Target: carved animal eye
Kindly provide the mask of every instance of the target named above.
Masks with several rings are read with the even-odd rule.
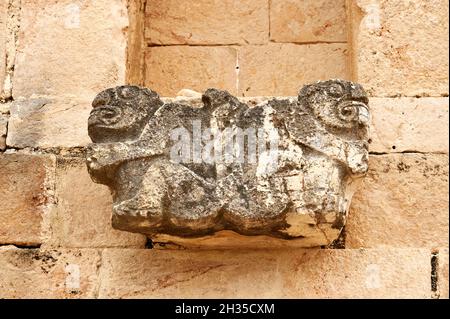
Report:
[[[335,84],[330,85],[328,89],[328,92],[331,96],[336,97],[341,97],[344,93],[343,87],[339,84],[335,83]]]
[[[108,118],[106,119],[112,118],[116,116],[116,112],[112,111],[104,111],[106,112],[102,112],[104,113],[102,114],[104,118]]]
[[[99,108],[97,112],[99,121],[104,124],[109,125],[115,124],[116,123],[120,120],[121,114],[119,109],[112,107],[102,107],[104,108]]]
[[[120,97],[122,97],[124,99],[131,99],[135,97],[137,92],[136,90],[131,87],[123,87],[119,92]]]
[[[340,117],[345,120],[351,120],[357,117],[358,113],[358,108],[352,105],[347,105],[343,107],[342,107],[340,111]]]

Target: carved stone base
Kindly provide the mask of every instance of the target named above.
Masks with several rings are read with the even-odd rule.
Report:
[[[303,86],[296,101],[285,99],[275,99],[251,107],[224,91],[209,88],[202,96],[203,105],[197,106],[172,102],[164,103],[154,91],[133,86],[124,86],[106,90],[96,97],[88,124],[89,134],[93,142],[87,149],[87,167],[94,181],[109,185],[114,199],[112,223],[116,229],[146,234],[155,241],[177,242],[184,246],[203,247],[253,247],[275,241],[281,246],[290,245],[305,247],[327,245],[337,238],[345,222],[352,195],[360,178],[364,176],[368,168],[368,135],[369,115],[367,95],[359,84],[341,80],[330,80]]]

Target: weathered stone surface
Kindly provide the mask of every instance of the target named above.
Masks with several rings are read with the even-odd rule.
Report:
[[[449,297],[449,252],[448,248],[442,248],[444,249],[439,249],[438,256],[438,288],[439,298],[444,299],[448,299]]]
[[[239,85],[238,96],[263,96],[267,95],[278,96],[293,96],[297,94],[298,87],[304,84],[318,80],[325,80],[331,78],[336,78],[349,79],[347,51],[347,44],[315,44],[307,45],[285,44],[269,44],[265,46],[245,46],[239,48]]]
[[[210,89],[203,94],[203,106],[194,108],[188,105],[170,103],[165,105],[154,91],[133,86],[123,86],[101,92],[92,103],[93,107],[88,123],[89,135],[94,143],[88,147],[87,156],[88,169],[94,181],[108,185],[113,189],[113,226],[118,229],[154,235],[161,233],[182,237],[207,235],[222,230],[232,230],[245,235],[266,235],[283,238],[304,238],[307,246],[327,245],[337,238],[344,224],[349,204],[357,182],[367,172],[368,156],[368,131],[369,117],[367,96],[360,85],[342,80],[330,80],[304,86],[298,95],[298,101],[276,100],[250,108],[225,91]]]
[[[448,95],[448,88],[449,76],[448,69],[449,43],[448,39],[449,27],[448,19],[449,13],[448,2],[440,0],[424,1],[394,0],[356,0],[354,4],[352,18],[361,23],[354,23],[356,29],[352,31],[354,39],[354,67],[356,68],[355,79],[367,88],[369,95],[380,97],[401,95],[408,96],[424,95],[435,96]]]
[[[157,91],[163,96],[174,96],[182,89],[187,88],[199,91],[203,91],[210,87],[215,87],[221,89],[227,90],[232,93],[236,93],[237,79],[236,70],[237,56],[237,52],[235,48],[222,46],[218,47],[184,46],[169,46],[165,47],[150,47],[146,52],[146,70],[145,85]]]
[[[6,115],[2,115],[0,112],[0,151],[4,151],[6,148],[6,141],[7,129],[8,119]]]
[[[14,83],[13,94],[15,99],[22,97],[30,98],[33,94],[42,95],[65,95],[92,98],[98,91],[107,87],[117,85],[125,82],[126,50],[126,35],[123,31],[128,25],[126,6],[125,0],[88,0],[80,3],[69,0],[54,1],[42,0],[23,0],[21,6],[21,22],[18,42],[19,46],[14,73]]]
[[[0,102],[0,114],[2,114],[4,116],[8,114],[9,114],[11,102],[8,102],[4,103]]]
[[[99,292],[100,298],[430,298],[430,252],[426,249],[408,249],[358,250],[294,249],[226,251],[179,251],[108,249],[103,252],[103,261],[100,275],[102,282]]]
[[[127,71],[126,69],[127,84],[133,84],[140,85],[144,83],[145,69],[144,65],[145,63],[145,50],[142,49],[145,47],[145,38],[144,34],[145,26],[145,4],[148,0],[127,0],[127,6],[129,25],[127,31],[128,35],[127,44]]]
[[[12,84],[15,67],[15,62],[17,47],[17,34],[20,27],[21,5],[21,0],[5,0],[1,11],[3,22],[3,29],[0,33],[0,39],[3,43],[0,47],[3,46],[4,52],[0,52],[0,57],[2,54],[3,62],[2,60],[3,65],[0,69],[4,70],[0,74],[0,93],[0,101],[12,100]]]
[[[146,37],[150,44],[205,44],[209,45],[220,44],[262,44],[268,42],[269,24],[268,1],[240,0],[224,0],[220,1],[196,0],[186,0],[181,3],[175,0],[148,0],[146,11]]]
[[[86,122],[91,108],[89,101],[64,98],[56,98],[40,97],[42,98],[19,99],[11,103],[7,142],[9,146],[22,148],[27,147],[39,147],[43,148],[54,147],[70,147],[83,146],[89,144],[89,138],[86,131]]]
[[[112,201],[110,192],[106,186],[95,184],[91,181],[84,162],[80,159],[67,157],[63,159],[59,158],[57,163],[56,184],[56,193],[57,205],[52,220],[52,237],[49,243],[51,246],[74,247],[125,247],[144,248],[146,241],[146,237],[142,235],[123,232],[112,229],[111,224]]]
[[[0,154],[0,183],[1,187],[0,198],[0,244],[36,245],[41,243],[42,224],[43,218],[46,208],[50,201],[51,193],[53,189],[52,182],[54,166],[54,160],[49,156],[32,155],[18,154]]]
[[[309,0],[305,1],[287,0],[276,0],[270,2],[270,39],[276,42],[290,42],[294,43],[323,41],[326,42],[347,42],[345,0]]]
[[[359,191],[356,192],[351,206],[346,229],[346,248],[352,248],[366,247],[370,248],[395,247],[426,247],[431,248],[448,247],[449,228],[448,155],[428,154],[392,154],[379,156],[371,156],[368,175]]]
[[[19,36],[19,49],[14,70],[14,101],[12,105],[7,144],[14,147],[69,147],[82,146],[88,143],[89,139],[86,133],[85,124],[89,114],[90,102],[97,92],[107,86],[125,82],[126,37],[122,29],[127,26],[126,3],[120,0],[87,1],[81,5],[68,0],[54,1],[41,0],[37,1],[23,0],[21,7],[21,22]]]
[[[6,65],[6,50],[7,28],[7,15],[8,1],[3,0],[0,4],[0,98],[3,92],[3,87],[5,79]]]
[[[437,152],[448,153],[449,147],[449,100],[447,96],[440,98],[371,98],[370,103],[371,111],[371,136],[372,142],[369,147],[372,152],[401,152],[408,151],[431,152]]]
[[[50,250],[28,249],[17,249],[11,246],[0,247],[0,298],[95,298],[98,287],[98,277],[97,270],[100,265],[100,253],[95,250]]]

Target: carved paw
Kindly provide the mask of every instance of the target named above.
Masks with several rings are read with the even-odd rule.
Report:
[[[163,215],[161,207],[156,207],[144,202],[138,198],[133,198],[128,200],[123,201],[113,206],[113,211],[115,215],[119,216],[138,217],[146,219],[145,226],[149,226],[156,227],[162,225]]]
[[[114,149],[113,144],[91,144],[87,147],[86,156],[86,161],[89,171],[99,171],[105,169],[110,168],[117,164],[119,161],[117,157],[117,154]]]
[[[368,169],[368,163],[359,163],[352,167],[351,166],[351,170],[353,174],[358,175],[365,175],[367,173]]]
[[[357,175],[363,175],[367,173],[369,165],[368,161],[368,157],[366,153],[361,154],[355,154],[351,156],[349,156],[348,160],[348,164],[352,174]]]

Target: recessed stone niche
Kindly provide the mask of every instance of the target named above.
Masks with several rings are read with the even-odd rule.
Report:
[[[145,234],[155,242],[174,242],[184,246],[207,247],[258,247],[291,246],[310,247],[328,245],[337,239],[344,225],[352,196],[357,185],[368,169],[368,141],[369,119],[368,98],[363,88],[358,84],[343,80],[328,80],[305,85],[300,91],[297,98],[274,99],[251,105],[223,90],[209,89],[202,94],[201,101],[180,102],[176,99],[161,99],[158,94],[150,89],[136,86],[122,86],[104,90],[95,98],[88,124],[88,131],[93,143],[87,149],[87,168],[94,182],[108,185],[113,196],[112,225],[116,229]]]
[[[351,43],[352,38],[349,0],[262,1],[258,0],[226,0],[220,1],[198,0],[128,0],[129,27],[128,32],[127,84],[133,84],[152,88],[163,97],[175,97],[181,89],[188,89],[203,92],[210,87],[225,90],[238,97],[271,96],[296,96],[299,86],[319,80],[338,78],[350,80],[354,78]]]

